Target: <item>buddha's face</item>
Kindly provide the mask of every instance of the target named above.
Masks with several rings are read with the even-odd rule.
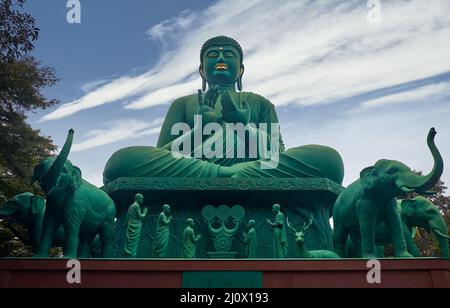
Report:
[[[212,46],[205,51],[203,55],[203,65],[201,71],[202,74],[209,84],[220,85],[227,85],[235,83],[243,72],[241,68],[241,61],[239,51],[235,47],[226,45],[222,46]]]

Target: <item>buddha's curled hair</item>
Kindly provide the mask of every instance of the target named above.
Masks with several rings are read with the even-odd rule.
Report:
[[[239,52],[241,63],[243,62],[243,53],[242,49],[240,45],[237,41],[232,38],[225,36],[217,36],[207,40],[203,45],[201,49],[200,55],[200,59],[201,63],[204,53],[209,47],[216,46],[232,46],[236,48]]]

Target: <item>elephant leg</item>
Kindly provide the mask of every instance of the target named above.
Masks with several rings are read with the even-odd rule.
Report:
[[[376,254],[375,237],[374,223],[372,222],[366,222],[366,223],[360,226],[361,230],[361,248],[362,256],[363,258],[374,259],[376,258]]]
[[[412,257],[412,255],[408,253],[404,233],[400,216],[396,205],[396,201],[394,199],[393,202],[388,205],[386,212],[386,221],[392,241],[394,249],[394,257]]]
[[[88,258],[90,253],[91,245],[92,242],[95,236],[95,234],[81,234],[80,237],[78,248],[78,252],[77,254],[78,258]]]
[[[418,249],[413,239],[411,232],[404,222],[403,224],[402,222],[402,226],[404,233],[405,240],[407,247],[407,249],[410,254],[415,257],[420,257],[420,254]]]
[[[53,241],[56,231],[60,227],[61,223],[53,217],[49,215],[45,215],[43,226],[43,232],[36,250],[34,257],[49,257],[49,251],[52,246]]]
[[[373,201],[363,199],[359,199],[356,209],[359,222],[360,229],[361,243],[361,250],[363,258],[375,259],[376,257],[375,235],[376,221],[378,216],[377,209],[376,211],[378,205],[373,203]]]
[[[346,245],[348,236],[348,232],[346,228],[343,226],[339,224],[337,225],[335,221],[334,232],[334,239],[335,251],[341,258],[345,258],[346,256]]]
[[[102,248],[102,257],[105,258],[110,258],[114,257],[114,226],[112,223],[108,222],[104,222],[101,227],[99,235],[100,235],[101,244]]]
[[[448,245],[449,247],[448,239],[441,237],[437,235],[436,236],[437,240],[438,240],[441,252],[441,256],[446,259],[449,260],[449,252]]]
[[[101,256],[101,244],[100,237],[97,235],[96,235],[93,240],[91,244],[90,257],[95,258],[100,258]]]
[[[79,241],[79,231],[80,227],[79,224],[71,224],[65,226],[66,232],[66,241],[64,249],[64,257],[69,258],[75,258],[77,257]]]
[[[376,246],[377,252],[377,257],[381,258],[385,258],[384,250],[384,246]]]
[[[361,238],[360,234],[355,232],[351,232],[350,234],[350,238],[353,244],[353,253],[352,257],[356,258],[360,258],[362,257]]]

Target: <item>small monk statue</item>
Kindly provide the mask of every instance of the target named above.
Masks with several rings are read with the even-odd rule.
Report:
[[[159,215],[157,220],[156,233],[154,244],[153,253],[154,257],[161,258],[166,257],[169,245],[170,233],[170,224],[173,220],[173,218],[170,214],[170,206],[167,204],[163,204],[162,211]]]
[[[139,193],[135,195],[135,200],[133,204],[129,207],[127,217],[127,233],[125,249],[124,256],[127,258],[136,258],[137,254],[142,226],[142,220],[145,218],[149,208],[144,208],[141,212],[141,207],[143,203],[144,198],[142,194]]]
[[[248,258],[257,258],[257,245],[258,247],[257,240],[256,228],[255,230],[256,223],[255,220],[251,219],[253,220],[249,220],[247,228],[249,232],[245,233],[244,234],[244,242],[246,246],[245,252],[245,256]]]
[[[195,224],[193,219],[189,217],[186,221],[186,226],[183,232],[183,258],[190,259],[191,259],[195,258],[196,254],[196,245],[199,240],[200,240],[201,236],[202,235],[195,235],[194,230],[194,228]]]
[[[287,232],[285,215],[281,211],[280,204],[273,204],[272,210],[275,214],[275,219],[273,222],[269,219],[266,220],[269,225],[273,228],[274,236],[274,258],[286,258],[288,251]]]
[[[343,162],[338,152],[329,147],[318,145],[306,145],[285,150],[279,129],[279,122],[274,105],[265,98],[252,92],[243,92],[244,54],[238,42],[231,38],[223,36],[217,36],[206,41],[201,48],[199,72],[202,78],[202,89],[196,94],[178,98],[172,103],[164,120],[156,147],[152,146],[136,146],[124,148],[113,154],[106,164],[103,175],[105,185],[120,177],[169,177],[202,178],[232,177],[237,178],[277,178],[314,177],[327,178],[337,183],[342,183],[344,173]],[[236,130],[228,129],[245,127],[243,135]],[[261,67],[267,69],[265,63],[261,63]]]

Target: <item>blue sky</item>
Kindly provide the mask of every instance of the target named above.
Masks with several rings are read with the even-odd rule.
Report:
[[[431,156],[426,146],[426,134],[433,125],[439,133],[435,139],[447,164],[450,153],[450,8],[450,2],[446,0],[381,1],[381,23],[368,23],[366,1],[237,0],[153,1],[81,0],[81,24],[67,24],[66,19],[66,1],[29,1],[26,7],[36,19],[41,30],[34,54],[45,64],[54,67],[61,80],[57,86],[45,90],[46,96],[62,100],[58,106],[29,115],[29,123],[62,145],[68,129],[72,127],[76,132],[73,150],[69,159],[81,168],[86,179],[99,186],[104,165],[113,152],[125,146],[138,145],[155,145],[160,125],[171,101],[177,97],[195,93],[201,84],[197,71],[201,44],[210,37],[221,34],[237,38],[244,50],[244,90],[264,95],[276,105],[284,140],[288,147],[313,143],[329,145],[337,149],[343,157],[346,170],[344,185],[357,179],[360,170],[382,158],[397,159],[418,170],[428,172],[432,166]],[[442,178],[450,184],[450,173],[447,168]]]

